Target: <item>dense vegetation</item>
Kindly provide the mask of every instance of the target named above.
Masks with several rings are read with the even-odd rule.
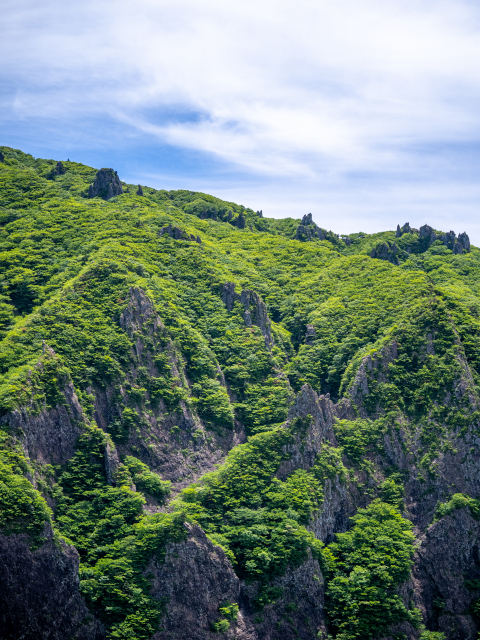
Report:
[[[97,170],[72,162],[64,162],[64,173],[55,172],[56,163],[1,147],[6,159],[0,166],[0,417],[20,408],[32,416],[66,403],[64,388],[71,382],[87,420],[73,455],[64,465],[44,465],[24,457],[18,433],[2,430],[0,458],[0,528],[7,533],[28,533],[32,549],[41,544],[47,526],[53,527],[58,545],[63,539],[75,545],[81,557],[81,589],[94,613],[106,624],[111,638],[149,638],[161,622],[162,604],[150,597],[145,568],[153,556],[161,560],[166,542],[185,537],[184,519],[200,524],[212,541],[224,549],[240,579],[259,585],[255,607],[260,610],[282,596],[274,580],[310,557],[318,559],[327,582],[327,609],[331,635],[339,640],[381,637],[394,622],[420,623],[419,614],[402,601],[395,591],[408,577],[415,547],[411,524],[404,516],[404,474],[378,462],[384,435],[406,425],[420,442],[416,463],[423,482],[435,474],[438,457],[452,449],[468,423],[475,419],[464,396],[445,398],[467,362],[473,375],[471,394],[476,394],[480,376],[480,250],[457,255],[440,243],[421,248],[414,235],[399,239],[401,265],[370,258],[372,247],[395,239],[395,233],[350,235],[347,243],[331,233],[309,243],[294,240],[299,220],[269,220],[242,206],[190,191],[161,191],[124,184],[124,193],[107,201],[86,197]],[[276,473],[308,431],[312,418],[286,420],[294,397],[306,383],[335,401],[352,396],[359,367],[367,360],[373,364],[368,371],[369,395],[362,400],[364,415],[335,422],[335,443],[324,443],[313,464],[279,479]],[[249,440],[230,450],[223,464],[173,496],[171,483],[157,474],[160,447],[150,425],[168,423],[170,440],[188,461],[198,451],[244,431]],[[352,518],[352,527],[325,548],[308,527],[321,511],[326,481],[360,488],[369,504]],[[437,507],[437,519],[467,505],[477,518],[478,501],[458,493]],[[132,297],[140,290],[152,313],[128,327],[125,319]],[[102,430],[93,422],[95,398],[112,397],[112,409]],[[111,479],[105,469],[105,449],[117,445],[122,460]],[[216,631],[226,630],[238,608],[231,602],[223,607]],[[239,294],[248,289],[262,298],[247,311],[255,321],[249,322]],[[237,294],[230,311],[224,301],[226,283],[233,283]],[[256,321],[264,304],[271,322],[267,327]],[[394,343],[397,356],[383,361]],[[181,229],[182,240],[164,229]]]

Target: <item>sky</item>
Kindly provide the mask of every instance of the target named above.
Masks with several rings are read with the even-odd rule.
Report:
[[[244,0],[237,2],[210,0],[144,0],[128,1],[2,0],[0,27],[0,143],[40,157],[73,160],[97,167],[114,167],[124,181],[160,188],[198,190],[260,210],[268,217],[300,217],[310,211],[319,226],[341,233],[382,231],[408,222],[416,227],[426,223],[439,230],[467,231],[474,244],[480,245],[480,3],[467,0]]]

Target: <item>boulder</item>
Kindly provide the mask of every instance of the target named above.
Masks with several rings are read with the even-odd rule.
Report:
[[[117,172],[110,168],[102,168],[97,173],[94,182],[90,185],[88,195],[89,198],[100,197],[106,200],[123,193],[123,189],[119,178]]]

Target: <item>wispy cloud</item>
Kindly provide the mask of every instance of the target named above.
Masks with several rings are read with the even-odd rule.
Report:
[[[241,3],[145,0],[68,3],[53,0],[4,2],[0,40],[3,120],[11,126],[39,121],[41,126],[68,132],[80,147],[90,135],[102,135],[99,129],[88,131],[87,121],[124,127],[124,135],[217,158],[217,167],[230,167],[227,185],[216,175],[218,190],[254,194],[272,205],[274,212],[300,214],[291,207],[317,203],[317,216],[327,206],[340,226],[358,220],[356,228],[385,223],[398,208],[430,214],[430,223],[466,216],[467,227],[480,198],[471,164],[478,166],[480,134],[480,6],[466,0],[423,1],[327,0],[245,0]],[[234,168],[243,174],[235,185]]]

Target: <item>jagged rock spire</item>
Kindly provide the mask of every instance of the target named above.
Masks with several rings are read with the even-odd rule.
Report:
[[[106,200],[123,193],[123,189],[119,178],[117,172],[110,168],[103,168],[98,171],[94,181],[90,186],[88,196],[89,198],[100,197]]]
[[[136,192],[136,195],[141,196],[143,196],[144,195],[143,190],[141,185],[138,185],[138,188]]]
[[[54,175],[63,175],[66,173],[66,169],[62,162],[60,161],[58,161],[56,165],[54,173],[56,174]]]
[[[305,226],[307,226],[313,224],[312,213],[308,213],[303,216],[301,224]]]
[[[242,229],[244,229],[246,225],[246,221],[242,211],[237,219],[236,224],[237,228]]]

